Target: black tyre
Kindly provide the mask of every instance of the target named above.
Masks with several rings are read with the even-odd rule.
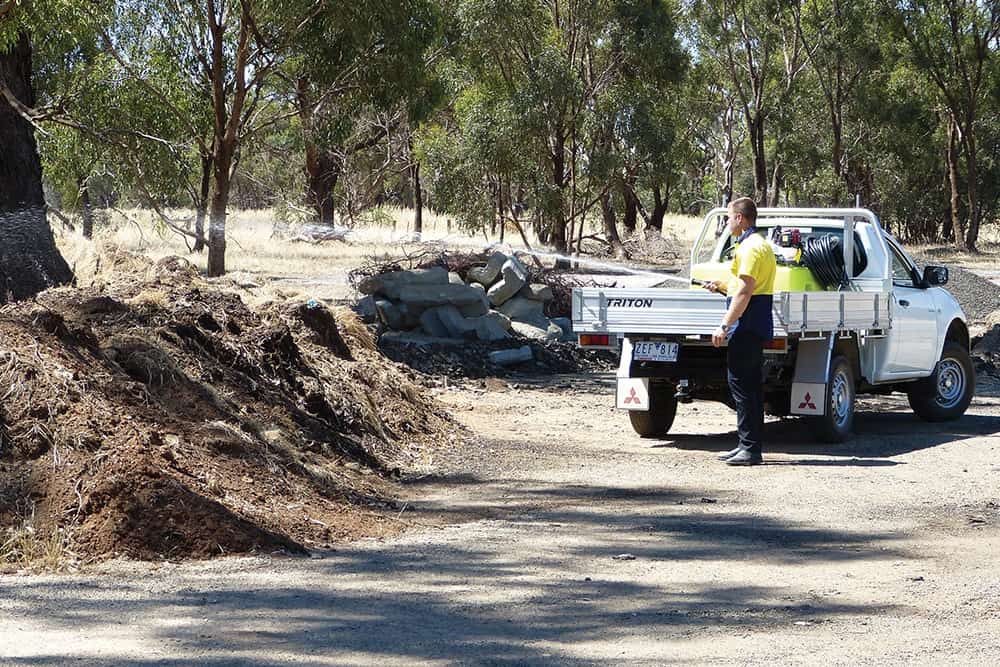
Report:
[[[764,400],[765,414],[778,417],[785,417],[789,415],[791,411],[791,395],[789,391],[782,391],[769,394],[765,394]]]
[[[671,427],[676,415],[677,401],[674,395],[675,391],[672,386],[650,386],[650,409],[646,411],[629,411],[629,419],[634,431],[643,438],[653,438],[665,436]]]
[[[954,420],[962,416],[966,411],[973,397],[975,386],[975,371],[967,348],[959,343],[952,341],[947,341],[934,373],[928,378],[912,384],[907,393],[910,406],[918,417],[926,421],[935,422]]]
[[[831,360],[824,415],[816,418],[818,439],[823,442],[838,443],[846,441],[852,430],[854,418],[856,392],[854,372],[846,357],[837,354]]]

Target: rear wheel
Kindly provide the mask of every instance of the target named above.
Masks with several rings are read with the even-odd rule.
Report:
[[[785,417],[789,415],[791,411],[791,395],[789,391],[781,391],[768,394],[765,394],[764,400],[765,414],[778,417]]]
[[[672,386],[666,385],[662,386],[651,386],[649,395],[650,405],[648,411],[629,411],[629,417],[633,430],[640,436],[644,438],[652,438],[665,436],[671,427],[676,415],[677,403]]]
[[[844,442],[850,435],[853,426],[856,390],[853,370],[846,357],[837,354],[831,361],[824,416],[816,417],[819,439],[824,442],[837,443]]]
[[[957,419],[965,413],[973,397],[975,384],[975,374],[968,350],[962,344],[952,341],[947,341],[934,373],[929,378],[913,383],[907,393],[910,406],[918,417],[928,422],[937,422]]]

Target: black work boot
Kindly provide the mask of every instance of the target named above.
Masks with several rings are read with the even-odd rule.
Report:
[[[745,449],[741,449],[737,454],[725,460],[726,465],[743,466],[757,465],[763,463],[761,454],[757,453],[753,453],[749,450]]]
[[[729,451],[720,454],[716,457],[721,461],[726,461],[736,455],[742,451],[740,447],[737,447]]]

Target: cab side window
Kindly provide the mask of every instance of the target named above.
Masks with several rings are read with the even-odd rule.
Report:
[[[907,287],[915,287],[913,276],[913,270],[908,262],[894,245],[889,242],[888,246],[890,250],[892,274],[892,278],[894,286]]]

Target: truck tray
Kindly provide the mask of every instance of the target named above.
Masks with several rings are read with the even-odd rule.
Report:
[[[578,333],[710,335],[719,324],[726,310],[726,300],[724,296],[697,289],[631,288],[580,288],[573,291],[572,306],[573,329]],[[890,328],[889,294],[884,292],[843,291],[839,292],[780,292],[775,294],[773,313],[775,336],[826,331],[886,330]]]

